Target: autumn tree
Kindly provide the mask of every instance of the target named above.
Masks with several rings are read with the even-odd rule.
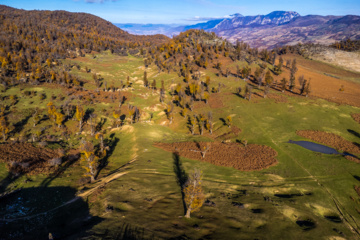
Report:
[[[265,84],[267,85],[271,85],[272,84],[274,80],[272,76],[271,77],[271,72],[268,70],[265,75]]]
[[[83,120],[85,113],[82,107],[78,105],[77,104],[75,116],[77,120],[78,122],[79,120],[79,131],[81,131],[83,123]]]
[[[81,146],[80,148],[81,156],[81,161],[85,163],[85,166],[82,167],[86,170],[85,176],[89,176],[91,178],[91,182],[95,182],[95,178],[98,172],[99,162],[99,158],[95,155],[95,151],[94,146],[91,142],[85,141],[84,141]]]
[[[193,173],[189,176],[189,179],[183,191],[185,196],[184,198],[186,205],[187,208],[185,217],[189,219],[191,213],[199,210],[203,204],[205,199],[205,197],[203,193],[202,184],[202,177],[203,179],[202,171],[198,170],[199,169],[194,169]]]
[[[100,140],[100,151],[102,155],[102,156],[106,156],[106,151],[104,141],[104,137],[103,133],[99,132],[95,135],[95,138],[98,140]]]
[[[56,121],[55,119],[57,126],[58,124],[59,129],[60,128],[62,124],[65,119],[64,113],[63,115],[61,112],[57,111],[55,113]]]
[[[295,74],[294,76],[293,72],[290,72],[289,84],[289,88],[292,93],[293,91],[293,90],[295,86]]]
[[[226,123],[228,126],[229,128],[232,124],[232,118],[230,114],[228,117],[227,115],[226,122]]]
[[[171,102],[170,101],[167,105],[166,113],[170,124],[172,123],[173,119],[174,115],[173,117],[174,104]]]
[[[121,111],[119,108],[118,110],[114,110],[113,112],[114,122],[117,128],[118,128],[121,122],[121,118],[120,120],[121,115]]]
[[[212,112],[208,112],[208,116],[206,126],[206,127],[209,131],[211,135],[213,131],[213,117]]]
[[[53,120],[54,121],[56,121],[56,108],[53,104],[53,102],[49,102],[47,105],[48,109],[48,114],[49,118]]]
[[[3,141],[5,142],[10,129],[9,130],[9,125],[5,117],[3,115],[0,119],[0,131],[3,137]]]
[[[311,93],[311,89],[310,80],[308,82],[304,84],[303,90],[303,94],[304,93],[307,98],[310,93]]]
[[[147,73],[148,72],[144,71],[143,81],[144,85],[144,87],[148,87],[149,83],[148,82]]]
[[[245,100],[247,97],[250,102],[251,99],[253,87],[251,85],[247,84],[245,88],[245,92],[244,96]]]
[[[280,87],[282,92],[284,92],[286,89],[287,79],[286,78],[282,78],[282,80],[280,82]]]
[[[32,116],[33,123],[33,127],[35,127],[38,122],[40,121],[40,117],[39,110],[40,109],[36,108]]]
[[[94,136],[95,132],[95,120],[97,116],[95,113],[90,113],[89,116],[90,124],[91,136]]]
[[[194,135],[195,125],[195,120],[193,116],[189,115],[189,122],[188,120],[189,124],[189,128],[192,135]]]

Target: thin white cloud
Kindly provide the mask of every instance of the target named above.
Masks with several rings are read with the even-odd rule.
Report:
[[[106,1],[116,2],[118,0],[85,0],[86,3],[104,3]]]
[[[225,15],[227,16],[219,17],[204,17],[196,16],[192,18],[183,19],[183,20],[188,21],[207,21],[221,19],[226,18],[230,18],[230,15]]]

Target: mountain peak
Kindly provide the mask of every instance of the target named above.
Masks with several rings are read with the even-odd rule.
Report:
[[[231,18],[240,17],[245,17],[243,15],[239,13],[235,13],[235,14],[230,15]]]
[[[219,31],[241,27],[257,26],[268,25],[279,25],[290,22],[291,20],[300,16],[301,15],[296,12],[292,11],[274,11],[266,15],[248,16],[244,16],[240,14],[236,14],[230,15],[233,17],[229,19],[229,18],[225,19],[214,27],[214,30]]]

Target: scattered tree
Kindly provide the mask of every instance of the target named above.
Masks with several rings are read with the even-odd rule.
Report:
[[[193,212],[197,211],[200,209],[204,202],[205,196],[204,196],[201,184],[202,184],[202,178],[203,176],[201,171],[197,169],[195,169],[193,173],[190,176],[185,188],[184,187],[185,202],[187,206],[187,209],[185,217],[190,219],[190,214]]]
[[[80,148],[81,154],[81,161],[84,162],[85,162],[85,166],[83,166],[86,171],[86,172],[85,176],[89,176],[91,178],[91,182],[94,182],[98,171],[99,163],[99,158],[96,156],[95,155],[94,145],[90,142],[84,141],[81,146]]]

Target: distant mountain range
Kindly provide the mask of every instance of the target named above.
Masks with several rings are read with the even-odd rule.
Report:
[[[155,34],[163,34],[171,37],[189,29],[202,29],[210,32],[214,32],[232,42],[236,42],[236,40],[247,42],[253,47],[268,48],[285,45],[293,45],[299,43],[319,43],[328,45],[336,41],[343,40],[347,38],[356,39],[360,39],[360,16],[351,15],[341,16],[323,16],[315,15],[301,16],[297,12],[291,11],[275,11],[266,15],[248,16],[244,16],[240,14],[234,14],[227,18],[217,19],[193,25],[184,26],[160,24],[149,24],[145,25],[137,24],[114,24],[127,32],[134,34],[150,35]]]

